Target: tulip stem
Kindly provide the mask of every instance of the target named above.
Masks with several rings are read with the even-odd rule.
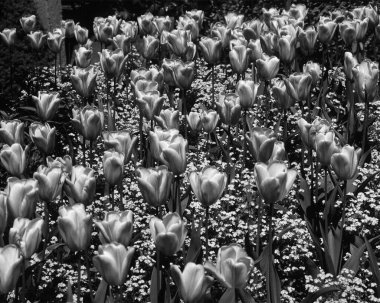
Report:
[[[86,151],[86,142],[85,144],[86,140],[84,136],[83,138],[82,147],[83,153],[83,157],[82,162],[83,160],[83,166],[86,167],[86,159],[85,155]]]
[[[252,81],[256,82],[256,78],[255,67],[255,63],[253,60],[252,65]]]
[[[78,274],[77,291],[77,301],[78,303],[81,302],[81,285],[80,287],[81,281],[81,257],[79,251],[78,254]]]
[[[157,249],[156,258],[156,271],[157,289],[157,302],[161,301],[160,300],[159,294],[160,294],[161,287],[160,270],[161,265],[160,262],[160,254],[158,250]]]
[[[265,108],[266,106],[265,113],[265,127],[268,127],[269,108],[269,102],[270,98],[269,93],[269,81],[265,81],[265,85],[264,90],[266,98],[265,99]]]
[[[85,256],[84,254],[86,265],[87,275],[89,291],[90,295],[90,299],[92,303],[93,302],[92,289],[91,277],[91,273],[90,260],[89,253],[86,249],[85,251]]]
[[[256,245],[256,257],[259,257],[260,253],[260,249],[261,239],[260,234],[261,234],[262,216],[262,209],[263,205],[261,196],[259,194],[258,199],[258,217],[257,226]]]
[[[369,104],[366,91],[365,92],[365,97],[364,101],[365,105],[364,118],[363,124],[362,139],[362,150],[364,154],[367,150],[366,151],[367,139],[368,122],[369,116]]]
[[[208,241],[209,237],[208,227],[209,223],[209,206],[206,206],[205,212],[206,210],[205,217],[205,250],[205,262],[208,258],[209,252],[209,245]]]
[[[324,187],[325,203],[325,208],[329,207],[328,206],[328,202],[327,183],[327,176],[328,172],[326,167],[325,166],[324,181]],[[328,230],[329,224],[327,215],[324,224],[325,222],[325,231],[326,237],[328,234]]]
[[[273,247],[272,249],[273,243],[273,228],[272,219],[273,213],[274,203],[270,203],[269,214],[269,223],[268,252],[268,272],[267,277],[269,278],[266,284],[267,284],[267,290],[268,302],[271,302],[271,291],[270,282],[274,277],[271,276],[272,270],[271,272],[270,267],[274,266],[273,261],[273,257],[272,253]]]
[[[121,180],[118,186],[118,188],[120,199],[120,207],[119,207],[121,211],[124,211],[123,196],[123,189],[122,180]]]
[[[54,74],[55,76],[55,86],[57,89],[57,68],[58,54],[55,54],[55,72],[54,70],[55,74]]]
[[[288,109],[284,108],[284,113],[283,118],[284,122],[283,131],[283,140],[286,147],[287,135],[287,123],[288,125],[287,121],[288,117],[287,116],[287,110]]]
[[[308,147],[308,153],[310,165],[310,176],[311,182],[310,199],[311,205],[314,209],[314,200],[313,196],[314,188],[314,166],[313,159],[312,148],[310,147]]]
[[[342,221],[340,239],[340,245],[339,262],[339,266],[337,272],[340,272],[341,265],[342,261],[343,247],[343,238],[344,228],[346,213],[347,195],[347,182],[345,179],[344,184],[344,192],[342,200]]]
[[[139,153],[140,159],[141,161],[143,157],[143,118],[142,113],[140,110],[139,125],[140,141],[139,143],[140,147]]]
[[[36,287],[38,287],[39,283],[40,283],[42,274],[43,266],[45,261],[46,253],[47,246],[50,238],[49,231],[49,215],[48,204],[45,200],[44,203],[44,222],[46,231],[46,235],[45,240],[43,245],[42,258],[41,264],[37,275],[36,283]]]
[[[185,138],[186,140],[188,136],[187,135],[187,117],[186,119],[187,113],[187,103],[186,90],[183,90],[182,107],[182,113],[184,116],[184,121],[185,131],[184,129],[185,134]]]
[[[10,85],[12,100],[13,98],[13,76],[12,59],[12,49],[10,45],[9,50],[9,54],[10,58],[9,62],[10,76]]]
[[[248,112],[246,108],[244,111],[244,115],[242,116],[243,132],[243,158],[242,169],[246,167],[246,159],[247,141],[246,135],[247,129],[247,122],[246,124],[247,118],[247,114]]]
[[[227,184],[230,184],[231,180],[231,167],[230,163],[231,161],[230,151],[231,147],[230,140],[231,126],[229,123],[228,127],[227,144],[227,178]],[[227,212],[228,210],[229,202],[227,205]]]
[[[179,175],[175,177],[176,187],[176,201],[177,199],[176,205],[178,209],[178,212],[182,220],[183,215],[182,212],[183,214],[182,208],[180,196],[180,179],[181,179]]]
[[[214,84],[215,80],[214,71],[214,64],[212,64],[212,105],[214,108],[215,104],[215,91]]]
[[[90,156],[89,154],[90,158],[89,160],[90,164],[89,162],[91,169],[93,166],[93,142],[94,141],[90,140]]]
[[[22,268],[22,284],[21,297],[21,302],[26,302],[26,297],[25,299],[26,293],[26,276],[25,278],[26,270],[26,261],[24,257]]]

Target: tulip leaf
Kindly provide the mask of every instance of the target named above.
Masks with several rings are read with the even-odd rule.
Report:
[[[368,253],[370,266],[373,274],[373,279],[375,280],[376,284],[376,293],[379,298],[380,294],[380,269],[377,262],[378,262],[375,254],[371,245],[367,239],[368,238],[364,237],[365,241],[365,243]]]
[[[251,295],[250,293],[243,289],[238,289],[238,294],[240,298],[242,301],[242,303],[255,303],[255,301]]]
[[[327,200],[327,202],[325,205],[323,215],[323,220],[326,222],[330,223],[335,211],[335,207],[334,207],[336,199],[338,189],[339,188],[335,187],[330,195]]]
[[[24,110],[27,111],[36,112],[36,108],[35,107],[27,106],[22,106],[17,108],[20,110]]]
[[[380,173],[380,170],[376,172],[367,177],[354,192],[355,197],[358,193],[362,192],[369,183],[371,181]]]
[[[67,285],[67,294],[66,303],[72,303],[74,302],[73,297],[72,285],[70,280],[69,278]]]
[[[269,249],[267,245],[263,250],[262,255],[262,259],[260,263],[260,267],[263,273],[265,274],[266,278],[267,287],[268,303],[280,303],[281,301],[280,295],[281,293],[281,285],[279,277],[274,265],[273,261],[269,263],[269,258],[271,253],[273,252],[269,252]]]
[[[46,249],[45,256],[43,251],[39,252],[36,256],[37,262],[42,262],[45,258],[45,260],[56,250],[61,247],[65,246],[65,243],[56,243],[47,247]]]
[[[192,225],[190,246],[187,253],[186,258],[185,264],[196,261],[201,251],[202,246],[201,241],[200,235],[201,229],[200,227],[196,228],[195,227],[194,221],[193,219]]]
[[[151,278],[151,283],[150,294],[150,298],[152,303],[159,303],[158,300],[158,296],[160,287],[158,286],[157,275],[157,268],[155,267],[154,266],[152,271]]]
[[[233,288],[227,288],[225,292],[223,294],[219,301],[219,303],[227,303],[236,302],[235,295],[235,289]]]
[[[311,195],[309,187],[306,180],[301,176],[300,177],[300,187],[303,192],[304,193],[300,193],[301,197],[301,199],[299,199],[299,202],[306,216],[309,207],[311,206],[311,198],[310,200]]]
[[[301,303],[311,303],[315,302],[318,298],[322,296],[327,295],[340,290],[340,288],[336,286],[329,286],[331,287],[327,287],[319,289],[319,290],[308,295]]]
[[[167,278],[169,277],[166,277],[165,282],[166,287],[165,290],[165,298],[164,303],[170,303],[171,301],[170,283],[169,279]]]
[[[104,303],[106,298],[106,295],[108,287],[107,281],[106,283],[104,279],[102,279],[99,285],[95,295],[94,302],[95,303]]]
[[[341,247],[341,238],[342,230],[339,224],[336,228],[331,227],[329,230],[328,235],[328,243],[329,251],[334,268],[335,273],[338,274],[338,269],[341,262],[340,261],[341,255],[340,257]]]

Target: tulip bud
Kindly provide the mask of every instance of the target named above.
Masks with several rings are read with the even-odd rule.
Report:
[[[44,122],[51,120],[53,118],[57,111],[59,106],[60,100],[58,97],[58,93],[52,94],[43,93],[39,92],[37,96],[32,96],[32,98],[36,106],[37,115],[38,115],[40,119]]]
[[[74,50],[75,56],[75,61],[77,66],[81,68],[85,68],[89,66],[91,62],[92,50],[88,50],[87,48],[83,47],[79,47],[79,49],[78,50]]]
[[[103,113],[98,110],[95,106],[86,106],[80,110],[73,110],[73,117],[72,122],[75,129],[87,140],[93,141],[97,139],[101,132],[102,131],[104,118]]]
[[[308,73],[294,73],[289,76],[289,79],[284,79],[285,83],[287,92],[294,100],[299,101],[307,100],[310,94],[312,79],[311,75]]]
[[[158,51],[159,45],[159,40],[153,36],[148,35],[141,38],[137,39],[136,43],[136,47],[141,56],[143,56],[145,59],[150,60],[154,58]]]
[[[240,74],[238,75],[245,73],[248,67],[249,61],[249,59],[251,55],[252,50],[243,45],[238,45],[233,47],[233,49],[229,52],[229,56],[232,69],[235,73]]]
[[[157,161],[162,161],[162,148],[165,147],[170,144],[174,137],[178,135],[179,131],[176,129],[163,130],[159,127],[155,127],[154,132],[152,131],[149,132],[150,140],[150,147],[152,155]]]
[[[130,160],[132,153],[137,141],[137,137],[135,136],[131,137],[130,133],[126,131],[116,131],[112,132],[106,131],[108,132],[103,132],[103,137],[106,149],[110,149],[112,148],[116,150],[118,152],[124,154],[124,164],[125,164]]]
[[[241,27],[242,24],[244,19],[244,15],[237,15],[236,13],[232,12],[231,12],[224,16],[224,17],[227,27],[233,30],[234,29],[237,27]]]
[[[174,30],[167,34],[167,43],[172,53],[179,57],[183,57],[185,55],[187,48],[188,44],[191,40],[191,35],[190,31],[186,30]]]
[[[325,134],[329,131],[330,127],[329,123],[324,119],[322,119],[318,117],[318,118],[313,121],[311,125],[305,120],[302,118],[297,121],[298,126],[300,130],[301,138],[302,141],[305,146],[309,148],[313,148],[315,147],[315,143],[316,135],[319,133]]]
[[[75,25],[74,21],[71,19],[67,19],[69,20],[62,20],[61,22],[61,26],[64,28],[65,34],[67,38],[71,38],[74,37]]]
[[[28,34],[33,31],[34,31],[36,24],[36,17],[35,15],[31,15],[29,16],[20,18],[20,23],[22,27],[22,28],[26,34]]]
[[[20,177],[22,176],[27,166],[27,155],[29,150],[29,146],[25,147],[25,151],[19,143],[15,143],[10,146],[8,145],[4,145],[0,152],[0,160],[4,167],[11,176]]]
[[[84,27],[81,27],[78,22],[75,26],[74,31],[75,38],[79,45],[83,45],[86,44],[88,37],[88,29]]]
[[[0,142],[9,145],[11,145],[15,143],[19,143],[21,145],[25,144],[24,143],[24,123],[23,123],[19,120],[8,120],[10,121],[2,120],[4,121],[0,121]]]
[[[1,39],[8,48],[12,47],[15,43],[16,32],[16,28],[12,28],[12,29],[5,28],[1,33],[0,31],[0,37]]]
[[[222,43],[220,39],[216,38],[203,37],[200,41],[199,44],[201,48],[202,52],[204,58],[207,63],[213,65],[217,64],[220,60],[222,52]]]
[[[31,47],[35,50],[39,50],[41,49],[43,45],[44,39],[47,36],[45,35],[44,35],[42,31],[36,31],[34,32],[29,33],[31,34],[27,34],[27,38],[28,38],[31,44]]]
[[[213,110],[209,110],[207,111],[203,111],[201,114],[201,120],[202,126],[205,132],[206,132],[209,134],[214,131],[217,125],[219,118],[219,116],[217,112]]]
[[[91,238],[92,220],[92,216],[86,213],[85,208],[83,204],[78,203],[70,206],[61,206],[59,209],[59,216],[57,220],[58,229],[61,236],[63,240],[71,251],[78,251],[85,250],[89,247]]]
[[[42,237],[44,222],[42,218],[36,218],[32,220],[25,218],[16,218],[13,223],[13,227],[9,230],[9,243],[18,245],[20,248],[24,257],[28,259],[36,252],[41,241]]]
[[[369,20],[370,19],[366,18],[362,20],[356,20],[355,24],[356,36],[356,40],[360,42],[363,41],[367,32]]]
[[[239,97],[240,104],[243,109],[246,110],[250,109],[254,104],[256,99],[259,86],[259,84],[251,80],[240,80],[237,86],[236,91]]]
[[[158,91],[158,83],[154,81],[145,80],[141,79],[136,82],[136,84],[135,85],[132,81],[131,83],[132,87],[133,87],[136,98],[137,99],[141,99],[147,94],[152,91]]]
[[[0,246],[2,246],[2,237],[4,233],[7,226],[8,216],[7,196],[7,195],[5,192],[1,191],[0,192]]]
[[[10,244],[0,248],[0,293],[6,294],[14,289],[21,274],[23,266],[23,258],[20,250],[15,244]]]
[[[260,42],[263,50],[266,54],[271,56],[279,54],[278,53],[278,44],[279,36],[276,34],[272,32],[268,32],[260,36]]]
[[[176,86],[174,78],[174,73],[172,72],[178,68],[176,67],[180,65],[180,60],[173,60],[164,58],[162,64],[164,81],[167,85],[171,87]]]
[[[261,45],[260,39],[255,39],[257,40],[249,40],[249,42],[247,46],[251,51],[251,53],[250,60],[255,63],[256,61],[257,60],[263,58],[263,51]]]
[[[179,110],[167,109],[161,111],[159,116],[154,117],[158,125],[165,129],[179,129]]]
[[[243,34],[246,40],[249,41],[252,39],[253,40],[258,40],[260,37],[261,33],[263,29],[263,25],[264,25],[261,21],[257,19],[253,19],[253,20],[245,22],[242,25],[243,30]]]
[[[303,67],[303,74],[308,73],[311,75],[312,79],[312,85],[315,86],[316,86],[320,79],[322,74],[322,71],[319,64],[311,61],[308,61]]]
[[[34,122],[30,125],[29,130],[29,134],[32,141],[37,147],[40,151],[42,151],[45,155],[49,155],[53,153],[54,152],[55,144],[55,137],[56,129],[54,126],[52,129],[48,123],[43,124],[38,122]]]
[[[189,115],[186,116],[187,121],[190,128],[193,132],[197,132],[201,130],[202,129],[201,116],[198,112],[190,112]]]
[[[352,20],[344,20],[343,22],[339,24],[339,29],[341,37],[347,46],[351,46],[352,44],[356,39],[356,34],[357,36],[356,29],[356,21]]]
[[[325,44],[329,44],[333,38],[337,27],[337,23],[328,18],[320,17],[320,20],[318,26],[318,37],[321,42]]]
[[[209,166],[204,168],[203,168],[201,173],[194,172],[190,173],[189,178],[192,190],[197,198],[203,205],[204,207],[208,207],[213,204],[216,203],[223,193],[227,183],[227,175],[224,173],[220,173],[215,167]]]
[[[147,120],[150,121],[152,120],[154,116],[158,116],[161,110],[163,105],[164,99],[163,97],[160,97],[160,93],[157,91],[150,91],[140,98],[136,100],[139,107],[140,111]]]
[[[274,78],[277,74],[279,70],[280,64],[280,60],[276,57],[274,56],[270,57],[264,56],[264,58],[262,59],[257,59],[256,63],[258,74],[261,79],[265,81],[268,81]]]
[[[123,74],[125,67],[126,62],[128,57],[124,57],[123,51],[120,49],[115,49],[117,50],[111,52],[107,49],[103,49],[101,54],[100,52],[100,61],[101,67],[104,73],[104,75],[107,79],[111,79],[115,78],[119,82]]]
[[[129,53],[131,49],[131,39],[133,39],[129,36],[124,35],[126,34],[122,34],[114,37],[113,40],[114,47],[117,49],[121,49],[123,52],[124,56],[127,56]]]
[[[331,157],[331,165],[334,171],[338,177],[342,180],[347,180],[352,179],[355,175],[357,170],[359,159],[361,152],[360,148],[355,151],[354,147],[349,145],[345,145],[340,152],[334,153]]]
[[[70,75],[71,80],[74,88],[79,95],[83,98],[87,98],[92,95],[95,90],[96,86],[96,83],[97,73],[94,72],[94,66],[90,66],[85,69],[74,67],[74,73]]]
[[[47,44],[49,48],[52,52],[56,54],[60,53],[63,41],[64,41],[65,37],[57,32],[51,33],[52,32],[48,32]]]
[[[302,52],[305,56],[311,56],[314,52],[314,50],[318,34],[314,27],[310,27],[305,30],[299,29],[298,40],[300,44],[300,48]]]
[[[226,27],[224,24],[218,22],[213,25],[211,32],[212,37],[216,37],[220,39],[222,43],[222,48],[226,48],[229,46],[231,38],[232,38],[232,33],[231,29]]]
[[[155,242],[156,248],[159,252],[166,256],[171,256],[178,252],[181,248],[183,244],[187,234],[186,224],[186,220],[181,218],[177,213],[169,213],[164,216],[162,220],[154,217],[150,220],[150,228],[153,240]]]
[[[173,28],[174,22],[173,17],[165,16],[158,16],[156,17],[155,17],[153,22],[157,30],[159,35],[164,31],[170,32]]]
[[[186,159],[186,151],[188,142],[180,135],[176,135],[178,136],[174,136],[168,145],[162,147],[161,161],[164,163],[175,176],[178,176],[185,172],[187,164]]]
[[[118,19],[116,15],[111,15],[113,16],[108,16],[106,19],[106,23],[110,26],[112,27],[112,36],[116,36],[119,32],[119,31],[122,21],[121,19]]]
[[[130,76],[131,81],[136,84],[139,80],[145,80],[151,82],[155,82],[158,84],[157,88],[151,89],[152,90],[159,90],[162,86],[164,81],[164,77],[162,69],[161,72],[154,67],[149,68],[151,69],[142,68],[142,66],[140,69],[134,70],[131,71]]]
[[[191,18],[192,18],[198,23],[198,27],[201,28],[202,28],[202,26],[204,18],[204,12],[205,11],[201,10],[194,9],[190,11],[186,11],[186,15]]]
[[[149,11],[149,13],[142,15],[137,18],[139,29],[141,35],[154,35],[157,31],[157,29],[154,23],[154,17]]]
[[[268,28],[269,26],[270,28],[270,22],[273,18],[275,16],[279,16],[280,14],[280,12],[275,8],[271,8],[267,10],[268,9],[264,8],[262,9],[263,19],[266,24]]]
[[[154,207],[158,207],[165,204],[169,198],[171,185],[173,178],[172,172],[169,172],[166,166],[159,166],[155,168],[145,168],[141,167],[137,168],[136,172],[138,184],[141,192],[145,201],[150,205]]]
[[[272,154],[268,162],[270,163],[274,161],[286,161],[287,159],[287,155],[284,142],[280,141],[276,141],[274,144]]]
[[[113,34],[114,29],[111,24],[105,21],[99,23],[96,28],[97,35],[96,35],[99,42],[105,45],[109,44],[112,40]]]
[[[72,160],[70,156],[66,155],[62,158],[57,156],[56,160],[49,156],[46,159],[47,163],[47,167],[50,168],[57,166],[62,169],[63,172],[67,174],[71,174],[72,168]]]
[[[285,198],[292,186],[297,176],[296,170],[287,168],[284,162],[278,161],[274,161],[267,165],[261,162],[257,163],[254,170],[257,185],[259,192],[264,199],[266,203],[274,203],[280,201]]]
[[[315,142],[317,157],[322,166],[326,167],[330,165],[331,159],[333,155],[334,154],[339,152],[339,148],[335,138],[335,134],[333,131],[329,131],[326,133],[317,133],[315,137]]]
[[[50,167],[39,166],[38,170],[33,174],[33,178],[38,181],[38,188],[39,196],[41,200],[49,203],[54,201],[59,196],[61,196],[62,192],[62,187],[65,181],[66,177],[62,169],[59,165],[56,164]]]
[[[253,156],[257,162],[268,162],[272,154],[274,145],[276,140],[276,134],[271,129],[258,127],[255,127],[250,130],[250,136],[246,135],[248,142],[249,148]]]
[[[197,54],[197,48],[195,44],[191,41],[189,42],[188,42],[185,54],[183,57],[183,59],[186,63],[187,62],[194,60]]]
[[[352,68],[358,65],[358,62],[356,56],[355,56],[350,52],[345,52],[344,57],[344,71],[346,75],[346,77],[352,81],[353,79],[353,77]]]
[[[291,98],[289,94],[287,93],[286,86],[284,81],[277,78],[274,83],[273,86],[272,93],[274,98],[279,105],[282,109],[286,110],[295,105],[295,100]]]
[[[99,230],[99,237],[102,244],[105,244],[115,242],[120,243],[127,247],[129,243],[132,238],[133,228],[133,215],[132,211],[126,211],[122,212],[110,211],[105,214],[103,221],[95,221],[95,225]]]
[[[294,60],[295,56],[295,51],[296,39],[289,35],[285,35],[280,38],[278,42],[279,50],[279,56],[280,60],[287,64],[289,64]]]
[[[94,171],[90,168],[81,166],[82,165],[77,165],[72,168],[71,180],[67,179],[65,181],[63,188],[66,194],[69,198],[71,204],[77,203],[81,203],[86,205],[92,201],[95,195],[96,183],[94,175]]]
[[[105,151],[104,154],[103,159],[103,163],[104,175],[105,179],[111,186],[116,185],[120,183],[123,177],[124,169],[124,154],[120,153],[116,151]]]
[[[219,102],[216,103],[217,109],[222,122],[223,123],[227,125],[234,125],[238,123],[240,118],[241,112],[241,108],[239,96],[236,94],[231,93],[231,94],[224,95],[226,94],[220,94],[219,97]]]
[[[216,266],[215,266],[207,260],[205,266],[206,271],[214,275],[224,287],[232,289],[240,289],[245,287],[247,283],[249,274],[253,266],[253,260],[247,254],[238,244],[232,244],[228,246],[222,246],[218,251]]]
[[[21,180],[12,176],[11,178],[8,178],[7,185],[5,192],[8,197],[7,203],[10,217],[15,218],[20,217],[27,218],[31,218],[34,214],[36,208],[36,204],[38,199],[38,193],[37,180],[31,179],[23,179]]]
[[[190,31],[192,41],[196,41],[198,39],[199,33],[199,29],[198,22],[192,18],[185,15],[186,16],[180,16],[178,21],[177,28],[180,30],[186,30]]]
[[[358,65],[352,68],[353,78],[354,78],[355,88],[361,100],[369,102],[373,101],[376,96],[378,87],[377,85],[379,78],[379,68],[377,62],[373,62],[367,59],[365,59]]]
[[[368,18],[368,22],[370,27],[372,28],[379,24],[379,16],[377,10],[377,6],[373,6],[370,4],[366,6],[365,6],[363,11],[365,19],[366,18]]]
[[[177,63],[171,70],[173,78],[176,86],[182,90],[186,90],[190,89],[192,83],[194,78],[194,68],[195,64],[194,62],[188,63],[183,63],[182,61],[178,61],[178,65]],[[163,65],[164,69],[166,68]]]
[[[193,303],[202,302],[207,290],[211,285],[213,281],[213,278],[205,275],[205,271],[203,265],[198,264],[198,265],[192,262],[188,262],[185,267],[182,273],[178,266],[172,264],[170,265],[171,275],[179,291],[180,295],[184,302],[189,303]]]

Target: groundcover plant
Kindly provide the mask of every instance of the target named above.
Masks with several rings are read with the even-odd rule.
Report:
[[[369,5],[346,10],[325,11],[317,16],[302,4],[293,4],[286,8],[265,9],[253,20],[231,10],[218,22],[200,10],[188,10],[176,15],[154,15],[149,12],[137,17],[123,16],[95,17],[91,30],[70,19],[49,33],[39,30],[37,16],[27,15],[13,22],[21,24],[20,30],[5,27],[0,34],[3,48],[9,51],[9,69],[3,71],[13,101],[2,105],[0,131],[3,189],[0,193],[0,302],[223,302],[306,302],[380,302],[379,229],[380,206],[378,141],[380,104],[378,94],[379,70],[376,59],[380,36],[379,17],[376,6]],[[18,66],[11,57],[19,42],[37,59],[26,77],[26,88],[18,96],[14,73]],[[53,59],[44,66],[39,59],[44,56]]]

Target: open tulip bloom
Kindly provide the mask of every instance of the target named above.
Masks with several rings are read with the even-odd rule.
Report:
[[[62,192],[62,188],[66,178],[66,174],[64,174],[61,165],[55,164],[48,167],[41,165],[36,172],[33,174],[33,178],[38,181],[39,195],[40,199],[48,203],[53,202],[57,197],[61,196]]]
[[[19,143],[21,145],[25,144],[24,143],[24,123],[23,123],[19,120],[12,120],[6,121],[6,120],[0,122],[0,139],[1,143],[3,143],[11,146],[11,145],[15,143]]]
[[[37,113],[40,119],[44,122],[49,121],[53,118],[57,111],[59,106],[60,101],[58,93],[52,94],[43,93],[39,92],[37,96],[32,96],[32,98],[35,103]]]
[[[22,254],[20,250],[15,244],[10,244],[0,248],[0,293],[6,294],[14,289],[21,274],[23,263],[23,259]]]
[[[82,203],[87,205],[92,200],[95,195],[96,183],[94,175],[94,171],[90,168],[81,166],[82,165],[77,165],[72,168],[71,179],[65,179],[64,190],[66,194],[69,198],[70,203],[74,204],[75,203]]]
[[[55,137],[56,129],[54,126],[52,129],[48,123],[43,124],[37,122],[33,122],[29,127],[29,131],[30,137],[32,141],[37,147],[40,151],[42,151],[45,155],[49,155],[53,153],[54,152],[55,144]]]
[[[15,143],[10,146],[8,145],[4,145],[0,152],[0,160],[2,164],[9,174],[16,177],[22,177],[25,171],[27,166],[28,154],[30,147],[29,145],[25,147],[25,150],[19,143]]]
[[[106,149],[110,149],[112,148],[114,149],[118,152],[124,154],[124,164],[126,164],[131,158],[131,156],[137,142],[137,137],[135,136],[131,136],[131,134],[127,131],[115,131],[111,132],[107,131],[108,132],[103,132],[103,136],[105,147]]]

